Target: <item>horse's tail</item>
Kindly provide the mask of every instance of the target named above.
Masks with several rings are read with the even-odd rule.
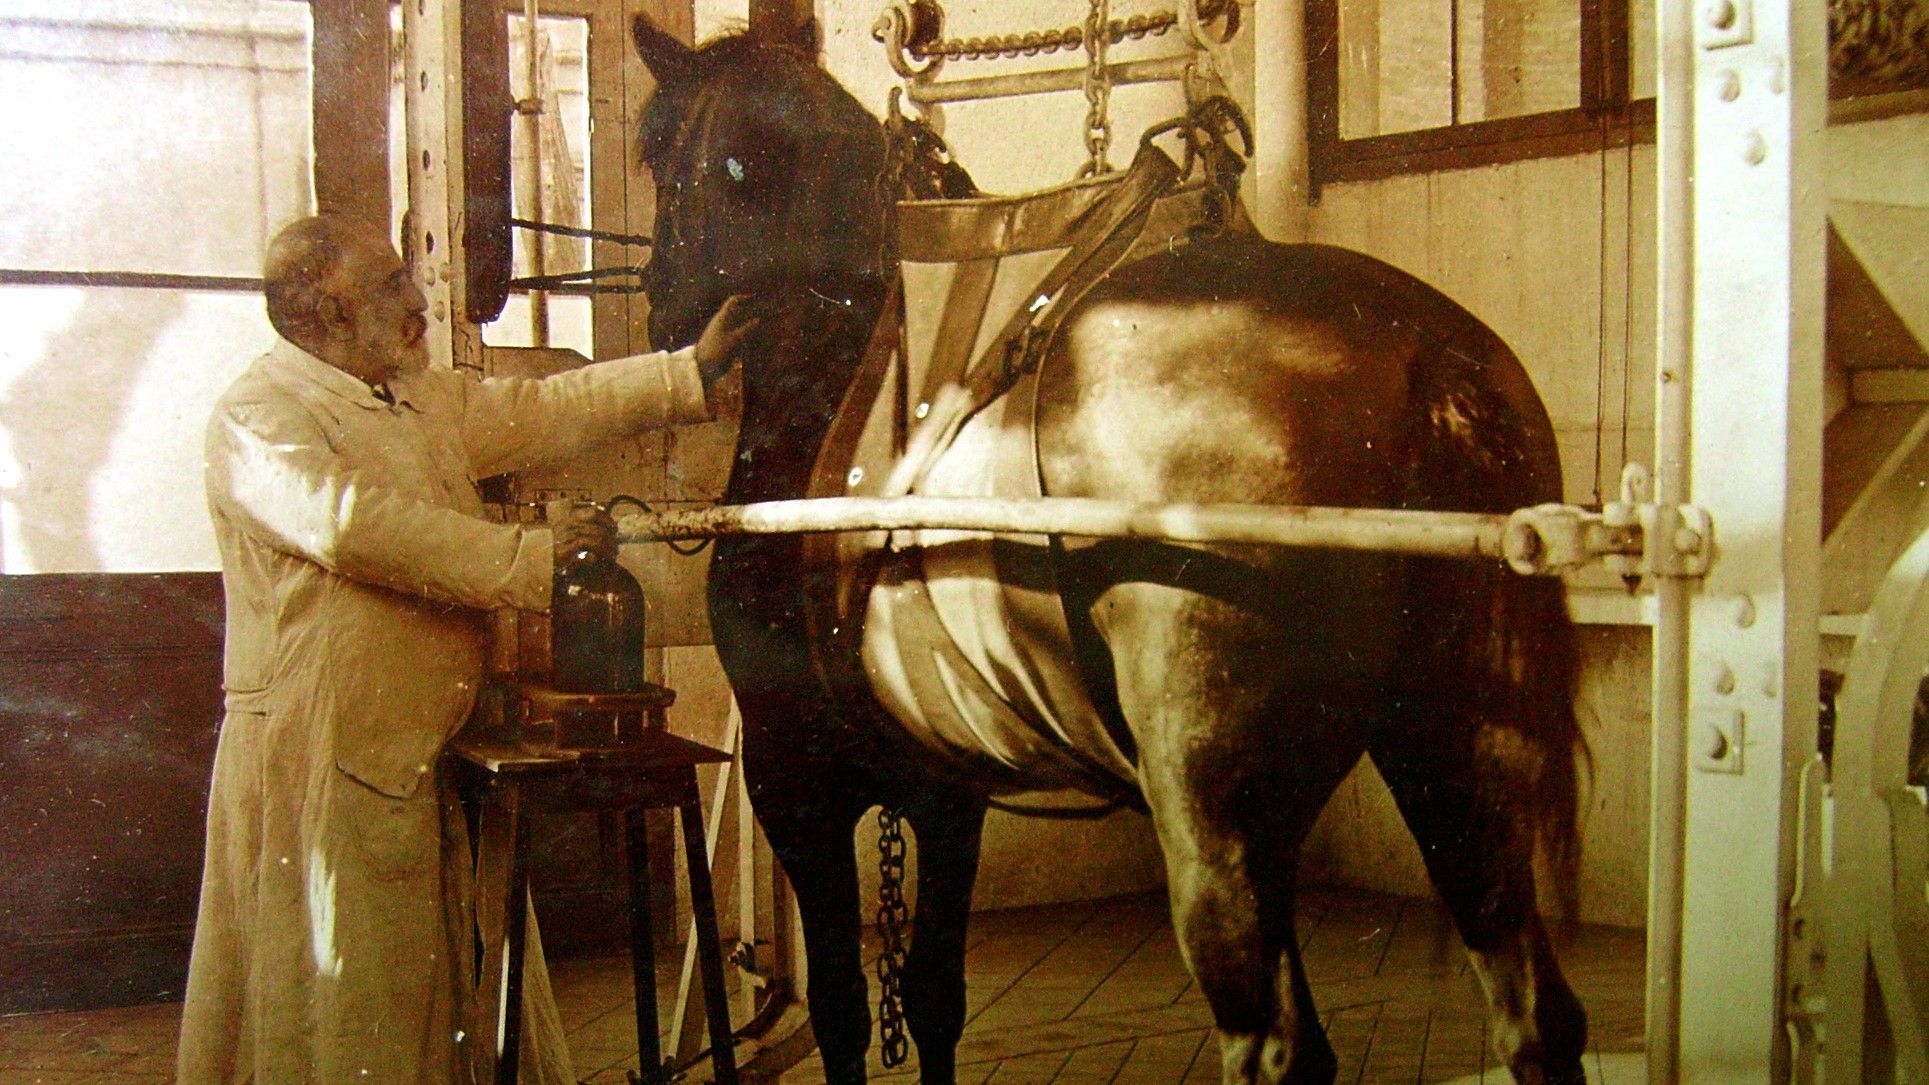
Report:
[[[1591,759],[1575,710],[1579,668],[1577,637],[1559,579],[1516,575],[1499,563],[1444,562],[1415,579],[1408,641],[1419,658],[1415,678],[1430,685],[1428,696],[1454,698],[1471,727],[1459,740],[1469,742],[1483,807],[1502,814],[1510,832],[1526,832],[1524,844],[1538,848],[1565,918],[1577,918],[1581,779]],[[1518,361],[1498,338],[1483,328],[1468,338],[1436,344],[1416,358],[1412,371],[1408,442],[1412,466],[1403,505],[1417,509],[1503,512],[1561,498],[1559,457],[1547,415]]]

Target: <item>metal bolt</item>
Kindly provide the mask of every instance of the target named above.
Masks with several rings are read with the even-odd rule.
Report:
[[[1714,683],[1714,688],[1717,693],[1724,695],[1730,694],[1735,690],[1736,680],[1733,670],[1727,664],[1720,664]]]
[[[1731,102],[1736,100],[1739,96],[1741,88],[1740,79],[1734,71],[1725,69],[1716,74],[1716,91],[1721,100]]]
[[[930,403],[926,402],[921,402],[916,405],[914,412],[916,418],[921,420],[925,418],[929,415],[931,407]]]
[[[1767,147],[1764,139],[1759,132],[1750,132],[1744,141],[1743,156],[1746,162],[1751,165],[1759,165],[1764,161],[1767,155]]]
[[[1736,625],[1743,629],[1751,628],[1755,623],[1757,617],[1755,606],[1751,597],[1742,594],[1737,600],[1735,614]]]
[[[1728,737],[1718,728],[1711,727],[1705,732],[1703,740],[1703,753],[1706,760],[1717,761],[1723,760],[1728,756],[1729,748]]]
[[[864,469],[860,466],[851,468],[847,476],[847,485],[852,487],[856,486],[861,482],[865,475]]]

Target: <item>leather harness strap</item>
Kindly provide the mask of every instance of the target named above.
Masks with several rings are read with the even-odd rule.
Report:
[[[909,445],[884,488],[884,496],[903,496],[912,492],[969,419],[1009,389],[1021,376],[1037,367],[1059,326],[1080,299],[1127,257],[1144,227],[1158,198],[1175,187],[1181,176],[1179,166],[1162,149],[1145,142],[1118,186],[1092,209],[1072,232],[1069,248],[1035,288],[1033,304],[1022,306],[990,341],[961,381],[946,386],[929,399],[930,413],[912,433]]]

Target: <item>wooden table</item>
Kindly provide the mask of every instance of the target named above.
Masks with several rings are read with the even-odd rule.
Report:
[[[661,688],[661,703],[649,711],[655,727],[618,749],[581,751],[546,748],[503,735],[462,732],[450,744],[451,759],[465,795],[477,807],[477,916],[480,923],[487,905],[502,915],[507,937],[485,938],[477,994],[482,1022],[500,1026],[496,1085],[513,1085],[517,1080],[520,1043],[523,951],[526,934],[528,811],[622,812],[625,824],[632,962],[641,1081],[647,1085],[667,1084],[658,1035],[649,850],[643,815],[647,809],[675,809],[681,818],[715,1081],[724,1085],[738,1082],[695,766],[731,760],[728,754],[660,730],[662,709],[675,697]]]

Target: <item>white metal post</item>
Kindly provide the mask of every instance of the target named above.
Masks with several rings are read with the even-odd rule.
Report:
[[[1306,94],[1305,6],[1303,0],[1263,0],[1250,8],[1252,24],[1253,110],[1256,143],[1253,149],[1254,217],[1259,228],[1270,239],[1288,242],[1304,241],[1307,234],[1308,157],[1310,152]]]
[[[1800,0],[1663,0],[1660,178],[1664,246],[1692,245],[1663,258],[1662,393],[1675,398],[1689,381],[1686,490],[1667,493],[1665,465],[1681,450],[1662,448],[1664,502],[1693,501],[1713,514],[1718,557],[1700,592],[1687,601],[1685,718],[1677,723],[1687,751],[1656,751],[1685,764],[1677,1076],[1691,1082],[1776,1080],[1786,1073],[1787,1047],[1781,1020],[1783,920],[1790,888],[1796,783],[1801,763],[1815,748],[1821,430],[1823,205],[1818,163],[1826,90],[1823,9]],[[1685,314],[1690,357],[1684,370],[1669,353],[1668,313]],[[1664,807],[1672,781],[1656,778],[1657,849],[1670,831]],[[1671,1037],[1651,1036],[1651,1049],[1663,1064]],[[1653,1065],[1655,1081],[1675,1080],[1677,1067]]]
[[[429,349],[434,366],[481,365],[481,330],[468,322],[463,308],[465,269],[460,238],[463,220],[461,3],[457,0],[406,0],[402,5],[404,41],[404,84],[407,161],[408,236],[403,249],[430,304]]]

